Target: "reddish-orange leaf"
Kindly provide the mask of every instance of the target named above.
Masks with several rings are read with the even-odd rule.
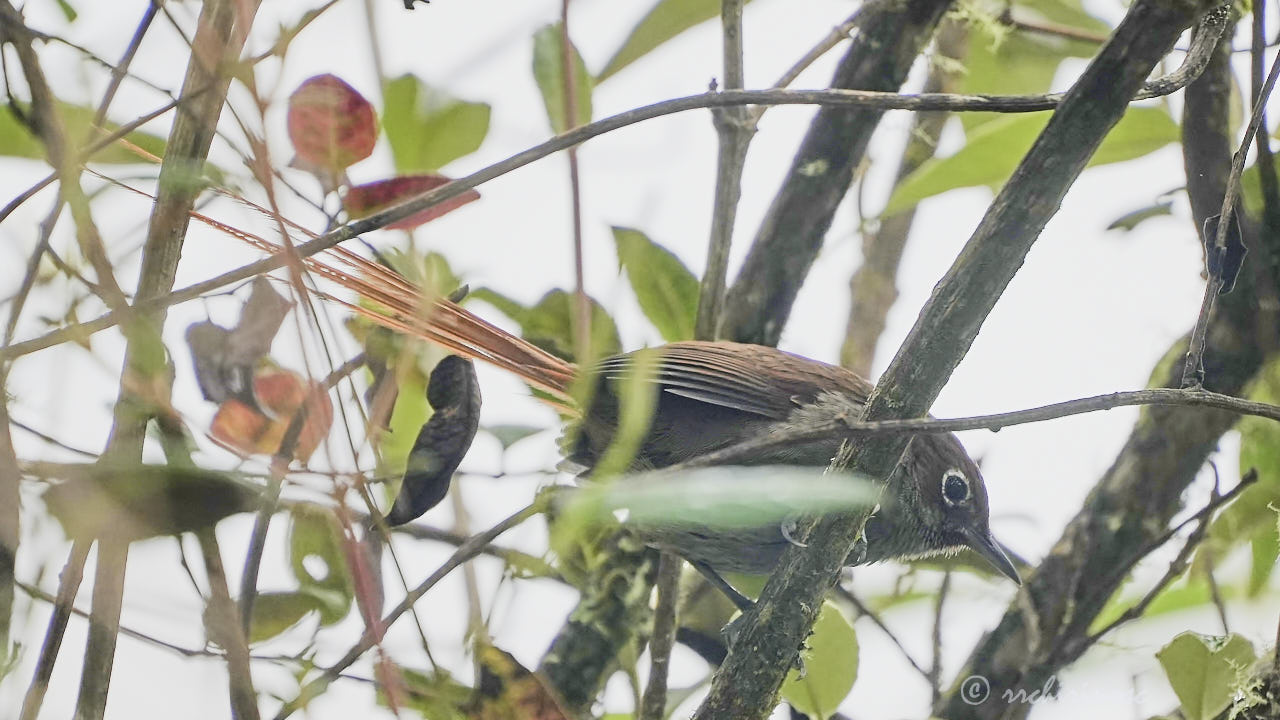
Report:
[[[333,411],[330,398],[321,383],[307,382],[297,373],[279,368],[265,368],[256,374],[254,380],[255,397],[264,412],[260,412],[233,398],[221,403],[211,425],[211,435],[215,440],[246,454],[274,454],[279,450],[295,413],[306,401],[307,416],[294,448],[293,457],[306,461],[327,435],[333,420]]]
[[[401,176],[356,186],[350,188],[343,204],[352,219],[364,218],[418,195],[450,182],[451,178],[436,174],[422,174]],[[479,198],[479,193],[474,189],[468,189],[459,195],[387,226],[391,229],[411,229],[443,215]]]
[[[379,131],[373,107],[359,92],[333,74],[313,76],[302,83],[289,99],[287,123],[290,138],[294,146],[299,166],[328,178],[337,178],[351,165],[367,157],[372,153]]]

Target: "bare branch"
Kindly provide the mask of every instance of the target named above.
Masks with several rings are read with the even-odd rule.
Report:
[[[901,95],[894,93],[847,90],[797,90],[775,89],[707,93],[664,101],[618,114],[569,131],[472,174],[365,218],[336,228],[295,248],[299,257],[309,257],[365,233],[382,228],[545,157],[595,137],[638,123],[682,111],[737,105],[826,105],[850,108],[864,107],[881,109],[971,111],[1020,113],[1054,109],[1062,101],[1062,94],[1007,96],[936,94]],[[281,255],[274,255],[168,294],[139,300],[134,307],[141,312],[152,312],[177,304],[284,266],[287,260]],[[114,311],[95,319],[56,330],[38,337],[0,348],[0,361],[7,361],[75,338],[86,337],[121,322]],[[1133,101],[1155,96],[1146,92],[1134,94]],[[1164,88],[1163,94],[1174,92],[1182,86]]]

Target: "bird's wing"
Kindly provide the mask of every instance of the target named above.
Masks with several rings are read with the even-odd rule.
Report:
[[[653,378],[667,393],[772,419],[785,419],[796,407],[812,402],[822,391],[840,391],[864,400],[871,385],[858,376],[844,369],[784,352],[771,347],[722,342],[680,342],[660,347]],[[626,354],[607,359],[600,364],[600,372],[608,379],[621,379],[633,365],[633,354]]]

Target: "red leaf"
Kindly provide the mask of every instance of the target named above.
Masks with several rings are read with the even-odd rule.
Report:
[[[344,201],[345,208],[352,219],[364,218],[449,182],[451,178],[436,174],[402,176],[351,187]],[[479,198],[479,193],[474,189],[468,189],[459,195],[387,226],[391,229],[411,229],[443,215]]]
[[[211,424],[210,437],[221,443],[246,454],[274,454],[279,450],[294,415],[305,402],[308,412],[294,449],[293,457],[304,461],[311,456],[327,435],[333,420],[332,404],[323,385],[307,381],[292,371],[271,367],[259,369],[254,379],[255,396],[266,415],[234,398],[225,400],[220,406]]]
[[[372,105],[352,87],[334,75],[327,74],[312,77],[303,82],[290,98],[287,116],[288,133],[296,151],[298,166],[329,178],[338,178],[350,165],[371,155],[378,133],[378,125]]]

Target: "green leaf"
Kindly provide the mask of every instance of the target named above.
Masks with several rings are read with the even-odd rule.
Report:
[[[0,155],[5,156],[44,160],[46,155],[44,146],[19,120],[12,106],[7,104],[0,104]],[[91,108],[59,102],[57,106],[69,142],[73,143],[76,151],[82,150],[96,111]],[[149,164],[148,160],[119,143],[114,143],[92,155],[88,162],[107,164]],[[137,130],[125,135],[125,140],[137,146],[147,153],[160,157],[164,155],[165,141],[161,137]],[[119,129],[119,124],[108,122],[103,125],[102,134],[95,134],[91,143],[103,135],[109,134]]]
[[[616,73],[633,62],[692,27],[719,16],[721,4],[719,0],[659,0],[632,29],[623,43],[608,61],[597,77],[597,84]]]
[[[57,4],[67,22],[73,22],[78,18],[78,13],[68,0],[57,0]]]
[[[562,36],[559,24],[545,26],[535,33],[532,65],[534,77],[541,92],[552,130],[558,135],[571,128],[566,121],[566,90],[562,52]],[[574,99],[578,116],[571,125],[577,126],[589,123],[592,117],[592,103],[591,96],[594,82],[576,48],[571,47],[575,86]]]
[[[491,108],[488,104],[461,100],[428,85],[412,74],[405,74],[387,82],[384,88],[383,128],[390,144],[396,169],[399,174],[430,172],[438,170],[453,161],[477,150],[485,138],[489,128]]]
[[[707,467],[672,474],[661,470],[629,474],[625,482],[592,484],[580,489],[565,507],[560,519],[563,523],[571,518],[585,525],[609,521],[617,510],[628,510],[628,523],[637,526],[743,528],[753,528],[780,523],[790,517],[812,512],[859,508],[874,503],[878,495],[873,483],[853,476],[824,473],[824,469],[787,466]]]
[[[987,123],[972,132],[965,146],[949,157],[930,159],[899,183],[881,214],[886,217],[908,210],[926,198],[957,188],[984,185],[999,185],[1006,181],[1048,122],[1050,113],[1030,113],[1007,116]],[[1179,139],[1179,128],[1164,108],[1140,107],[1130,109],[1105,138],[1089,162],[1089,166],[1119,162],[1140,157]]]
[[[443,670],[423,671],[400,667],[399,674],[403,683],[404,699],[409,707],[418,712],[426,720],[466,720],[470,716],[462,709],[467,707],[475,691],[459,683]],[[377,693],[377,701],[379,705],[388,706],[388,698],[380,683]]]
[[[1156,217],[1172,215],[1172,201],[1163,201],[1130,211],[1115,219],[1107,226],[1106,230],[1120,230],[1126,232],[1131,231],[1145,221]]]
[[[1088,58],[1096,54],[1098,46],[1088,42],[1028,32],[1013,31],[996,17],[971,4],[961,5],[961,17],[968,22],[970,37],[963,63],[966,71],[960,78],[955,92],[967,94],[1037,94],[1049,91],[1062,61],[1070,57]],[[1033,0],[1015,3],[1011,10],[1023,16],[1031,15],[1064,27],[1105,36],[1109,31],[1107,25],[1085,13],[1079,0]],[[997,113],[958,113],[966,133],[1003,116]]]
[[[1246,417],[1237,426],[1241,438],[1240,471],[1242,475],[1252,470],[1258,471],[1258,482],[1245,490],[1229,505],[1220,511],[1210,526],[1206,540],[1198,549],[1193,567],[1203,567],[1206,553],[1211,553],[1219,566],[1226,553],[1243,544],[1251,544],[1253,555],[1248,589],[1251,597],[1261,593],[1274,571],[1277,536],[1277,521],[1280,517],[1280,424],[1264,418]],[[1248,392],[1249,399],[1274,404],[1280,401],[1280,360],[1273,360],[1265,366]]]
[[[782,696],[796,709],[813,718],[826,719],[835,713],[840,703],[849,693],[857,677],[859,654],[857,635],[852,625],[832,601],[826,600],[811,635],[806,642],[806,649],[802,651],[806,672],[802,678],[794,668],[790,672],[781,689]]]
[[[1212,590],[1202,574],[1188,578],[1186,582],[1173,585],[1162,592],[1150,603],[1142,617],[1148,619],[1172,613],[1204,607],[1213,602]],[[1140,602],[1146,592],[1123,594],[1118,590],[1113,597],[1095,619],[1091,625],[1090,632],[1097,632],[1121,616],[1127,609]],[[1239,597],[1240,593],[1236,586],[1224,584],[1219,587],[1220,596],[1225,601],[1230,601]]]
[[[388,424],[389,432],[379,437],[379,446],[381,453],[380,474],[397,477],[404,473],[407,459],[420,429],[432,413],[425,396],[426,376],[414,367],[402,368],[397,372],[398,392]]]
[[[499,441],[503,449],[506,450],[516,443],[543,431],[546,428],[516,424],[500,424],[481,428]]]
[[[1280,529],[1271,528],[1254,536],[1251,541],[1251,569],[1247,589],[1249,597],[1255,598],[1265,590],[1277,564],[1277,560],[1280,556]]]
[[[293,572],[301,587],[301,591],[317,599],[322,625],[330,625],[344,618],[348,612],[354,595],[354,586],[347,560],[340,526],[332,510],[316,505],[301,505],[291,509],[292,521],[290,532],[290,561]],[[307,565],[314,566],[317,561],[323,563],[323,568],[312,570]]]
[[[43,501],[70,538],[84,540],[103,538],[130,541],[180,533],[210,527],[229,515],[255,509],[259,503],[260,489],[231,474],[178,465],[127,464],[123,465],[93,464],[58,468],[59,474],[49,478],[63,480],[45,490]]]
[[[308,613],[322,609],[315,597],[303,592],[267,592],[256,595],[253,605],[249,639],[249,643],[259,643],[278,636],[301,621]]]
[[[1235,634],[1225,637],[1206,636],[1185,631],[1155,654],[1180,702],[1183,713],[1188,720],[1210,720],[1228,708],[1240,686],[1240,676],[1256,659],[1254,648],[1247,639]]]
[[[615,226],[613,231],[619,262],[626,273],[642,310],[666,341],[671,342],[693,338],[699,295],[699,281],[675,255],[652,241],[641,231]]]
[[[574,356],[574,337],[573,328],[577,301],[574,294],[559,289],[550,291],[532,307],[526,307],[514,300],[488,288],[481,288],[471,292],[471,297],[488,302],[520,325],[523,337],[530,342],[551,353],[569,360],[578,360]],[[588,298],[592,321],[590,358],[600,358],[621,352],[621,344],[614,320],[594,299]]]

